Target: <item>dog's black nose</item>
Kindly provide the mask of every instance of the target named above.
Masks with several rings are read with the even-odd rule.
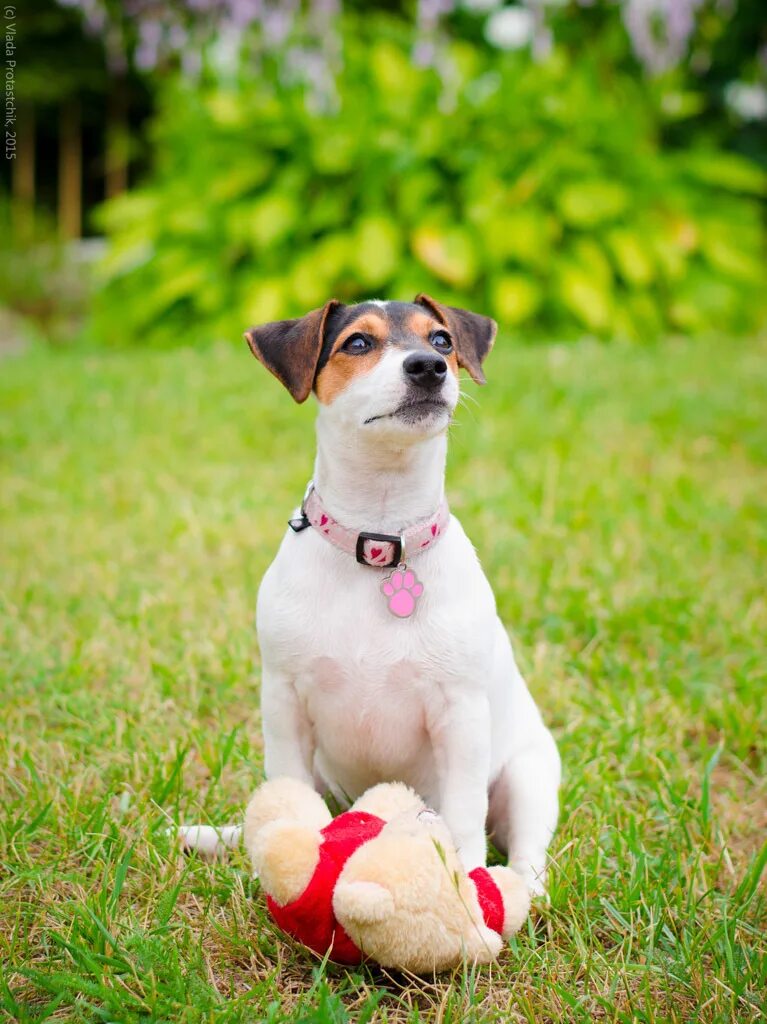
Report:
[[[444,358],[436,353],[422,352],[414,352],[407,356],[403,363],[403,370],[408,380],[422,388],[433,389],[441,385],[445,378],[447,371],[447,364]]]

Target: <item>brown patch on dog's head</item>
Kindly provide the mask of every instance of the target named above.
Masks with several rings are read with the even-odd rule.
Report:
[[[311,311],[301,318],[274,322],[250,329],[245,335],[252,352],[263,364],[288,390],[297,402],[304,402],[311,392],[323,346],[326,323],[329,313],[342,304],[330,299],[322,308]]]
[[[357,313],[353,306],[349,311],[351,319],[347,319],[339,329],[337,334],[332,343],[332,352],[336,351],[355,333],[367,334],[383,344],[389,339],[390,325],[388,318],[382,309],[369,310],[364,307]]]
[[[464,367],[478,384],[484,384],[486,379],[482,370],[482,363],[491,349],[494,342],[497,330],[497,323],[488,317],[455,307],[442,305],[425,294],[419,294],[415,299],[415,303],[429,310],[441,325],[447,328],[453,343],[457,358],[458,365]]]
[[[404,325],[408,332],[418,337],[428,343],[430,337],[434,330],[443,326],[433,313],[427,312],[423,309],[409,307],[403,319]]]
[[[358,315],[354,315],[343,324],[335,337],[329,339],[328,351],[323,355],[322,362],[317,374],[314,387],[319,401],[324,404],[331,404],[354,378],[371,371],[380,359],[390,335],[390,325],[382,309],[371,310],[363,306]],[[344,345],[358,334],[370,340],[372,346],[369,351],[361,354],[353,354],[345,351]]]

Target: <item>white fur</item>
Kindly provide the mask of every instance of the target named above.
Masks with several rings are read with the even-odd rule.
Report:
[[[296,534],[289,530],[262,582],[258,597],[257,624],[263,664],[262,706],[266,777],[290,775],[331,790],[340,801],[351,801],[375,783],[402,779],[442,813],[468,870],[486,862],[485,823],[534,892],[543,890],[546,850],[556,823],[560,764],[557,749],[516,666],[508,636],[496,614],[495,599],[473,548],[454,516],[441,540],[411,562],[425,588],[413,617],[401,621],[389,613],[379,588],[384,571],[362,566],[310,528]],[[408,395],[401,348],[391,348],[368,374],[359,375],[331,404],[319,406],[314,484],[330,514],[348,528],[393,534],[435,513],[443,494],[448,422],[458,399],[458,380],[449,372],[441,392],[450,410],[429,414],[414,425],[390,414]]]
[[[194,851],[205,859],[214,859],[223,855],[229,849],[238,845],[241,839],[242,827],[234,825],[217,828],[212,826],[198,825],[188,825],[167,829],[168,833],[175,837],[184,851]]]

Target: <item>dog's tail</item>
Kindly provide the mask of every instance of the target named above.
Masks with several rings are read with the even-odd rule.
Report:
[[[242,835],[242,825],[232,825],[217,827],[202,825],[185,825],[168,829],[168,834],[174,837],[185,854],[195,853],[205,860],[214,860],[224,857],[227,851],[239,845]]]

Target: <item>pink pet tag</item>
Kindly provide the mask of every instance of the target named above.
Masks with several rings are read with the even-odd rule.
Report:
[[[413,570],[409,569],[405,563],[401,562],[394,571],[381,582],[381,590],[387,600],[388,610],[397,617],[404,618],[410,617],[415,610],[417,602],[423,593],[423,587]]]

